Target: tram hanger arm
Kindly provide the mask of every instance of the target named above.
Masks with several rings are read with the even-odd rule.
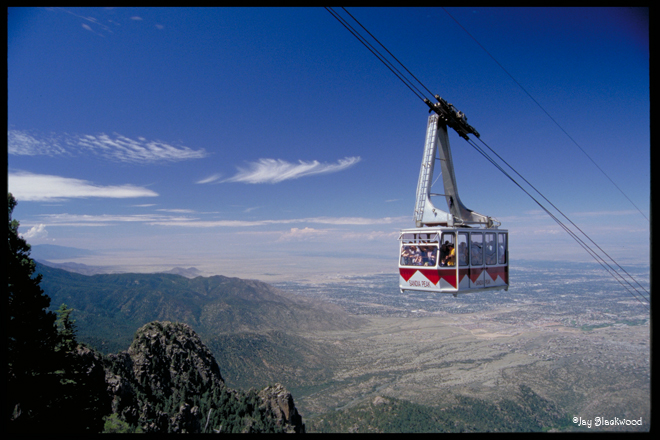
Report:
[[[436,103],[431,103],[431,101],[425,98],[424,101],[429,107],[433,111],[437,113],[449,127],[453,128],[460,136],[467,140],[469,140],[468,134],[474,134],[478,139],[481,135],[471,126],[467,122],[467,118],[464,113],[458,110],[450,103],[443,99],[438,95],[434,95],[438,102]]]
[[[429,115],[423,158],[418,182],[414,217],[417,227],[445,224],[450,227],[456,224],[479,224],[489,228],[495,227],[495,221],[489,217],[475,212],[464,206],[459,198],[449,143],[447,117],[443,117],[440,112]],[[440,160],[445,199],[449,208],[449,212],[436,208],[430,199],[435,160]],[[439,105],[444,102],[444,109],[454,109],[444,101],[440,101]],[[467,140],[467,134],[464,130],[464,136]],[[452,121],[457,121],[454,117]],[[464,125],[462,128],[467,129]]]

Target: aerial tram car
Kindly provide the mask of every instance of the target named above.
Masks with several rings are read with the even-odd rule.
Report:
[[[492,290],[509,290],[508,230],[499,229],[500,223],[494,219],[466,208],[459,199],[450,148],[447,127],[452,128],[462,137],[469,141],[469,133],[479,137],[479,133],[468,124],[465,115],[436,94],[437,103],[426,102],[433,112],[429,115],[423,158],[418,182],[414,215],[415,228],[400,230],[399,285],[401,292],[408,290],[456,294]],[[444,190],[444,194],[430,193],[436,159],[440,162]],[[449,212],[442,211],[433,205],[430,196],[445,196]]]

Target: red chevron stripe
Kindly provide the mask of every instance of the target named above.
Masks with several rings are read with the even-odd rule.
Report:
[[[508,283],[508,267],[506,266],[499,266],[495,267],[488,267],[487,270],[488,275],[490,276],[492,280],[497,280],[495,279],[499,276],[507,285]]]
[[[438,285],[439,279],[443,279],[453,287],[457,288],[456,273],[456,269],[426,269],[404,268],[400,268],[400,275],[405,281],[409,281],[415,273],[419,271],[423,275],[434,285]]]
[[[470,270],[469,268],[463,268],[459,269],[459,283],[463,281],[464,277],[469,274]]]
[[[400,268],[400,275],[405,281],[409,281],[409,280],[417,271],[417,269],[414,269]]]
[[[470,278],[473,283],[477,281],[483,271],[483,268],[472,268],[471,267],[469,276]]]

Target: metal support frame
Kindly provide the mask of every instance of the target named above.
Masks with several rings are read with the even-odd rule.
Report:
[[[456,225],[479,225],[489,228],[495,227],[500,224],[490,217],[474,212],[463,205],[458,194],[447,129],[446,118],[439,114],[431,114],[428,120],[423,158],[418,182],[414,218],[416,227],[429,226],[443,226],[452,227]],[[440,162],[444,188],[444,192],[449,212],[443,211],[435,207],[430,199],[430,194],[437,151]],[[463,113],[457,112],[466,120]],[[474,129],[468,125],[471,130],[476,133]]]

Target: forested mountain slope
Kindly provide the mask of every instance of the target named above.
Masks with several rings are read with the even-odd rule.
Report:
[[[222,276],[188,278],[173,274],[102,274],[87,276],[37,264],[37,272],[44,275],[40,286],[51,299],[51,308],[56,309],[62,302],[74,310],[72,316],[76,322],[79,340],[87,343],[104,353],[113,353],[125,349],[131,342],[136,329],[151,321],[170,321],[188,324],[204,339],[218,361],[229,384],[241,388],[257,387],[275,382],[304,384],[321,380],[330,374],[328,362],[332,359],[331,348],[319,346],[303,338],[307,331],[350,329],[358,327],[362,320],[348,314],[338,306],[283,292],[263,282]]]

